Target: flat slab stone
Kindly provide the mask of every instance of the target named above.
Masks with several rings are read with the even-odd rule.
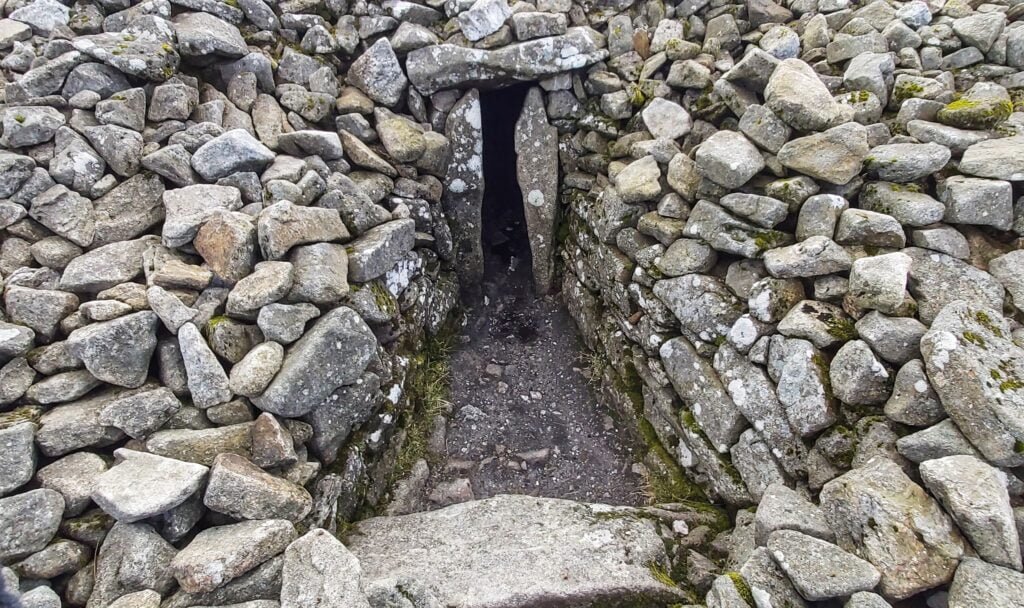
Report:
[[[584,28],[570,28],[565,35],[541,38],[490,50],[474,49],[450,44],[434,45],[409,52],[406,65],[409,79],[423,95],[430,95],[439,90],[477,85],[497,85],[519,81],[531,81],[562,72],[587,66],[607,58],[607,50],[600,49]]]
[[[440,604],[459,608],[613,605],[630,601],[642,606],[683,601],[681,591],[655,580],[650,565],[666,564],[665,549],[654,521],[636,516],[636,510],[557,499],[512,495],[501,495],[484,500],[467,502],[434,511],[396,517],[378,517],[360,522],[345,543],[360,560],[365,585],[393,585],[399,579],[416,579],[432,587]]]

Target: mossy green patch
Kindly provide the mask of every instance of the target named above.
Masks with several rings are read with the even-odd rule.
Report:
[[[751,608],[756,608],[756,606],[752,592],[749,586],[741,574],[735,571],[725,572],[725,575],[730,578],[737,592],[743,601]]]

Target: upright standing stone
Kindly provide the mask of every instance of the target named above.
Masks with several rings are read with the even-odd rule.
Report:
[[[470,89],[453,107],[446,121],[445,134],[451,143],[451,157],[444,182],[445,188],[442,202],[445,212],[450,219],[457,252],[455,265],[460,284],[471,290],[480,283],[483,273],[483,256],[481,238],[481,211],[484,189],[482,124],[479,94],[476,89]]]
[[[539,294],[549,293],[553,277],[553,250],[558,208],[558,130],[548,122],[541,90],[535,86],[529,92],[516,125],[515,146],[517,157],[517,178],[523,197],[524,209],[530,243],[535,287]]]

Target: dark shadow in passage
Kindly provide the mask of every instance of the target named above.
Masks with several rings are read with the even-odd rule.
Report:
[[[531,262],[528,236],[521,193],[516,176],[515,126],[531,83],[481,93],[484,179],[485,187],[482,208],[482,239],[485,273],[485,282],[505,282],[512,278],[517,290],[520,278],[532,285],[530,277]]]

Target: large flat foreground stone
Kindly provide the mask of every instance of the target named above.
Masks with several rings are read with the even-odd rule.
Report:
[[[469,608],[579,607],[620,604],[641,605],[681,601],[681,591],[654,580],[650,564],[667,565],[664,545],[656,530],[657,522],[636,516],[636,511],[557,499],[501,495],[489,499],[462,503],[435,511],[396,517],[378,517],[360,522],[344,542],[360,560],[365,588],[377,583],[392,586],[397,579],[414,578],[432,587],[442,605]]]

